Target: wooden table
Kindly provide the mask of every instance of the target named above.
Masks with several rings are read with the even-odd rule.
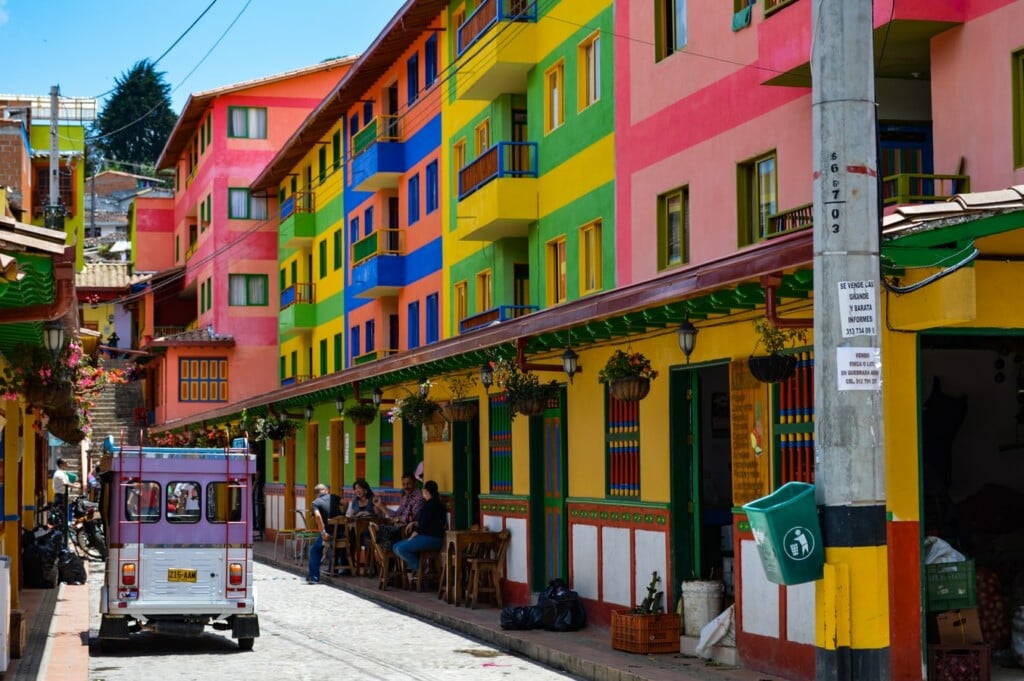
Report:
[[[464,558],[498,544],[498,533],[487,529],[471,529],[467,530],[447,530],[442,545],[442,559],[443,573],[439,590],[439,596],[445,599],[448,603],[461,604],[466,601],[464,593],[466,586],[463,582]]]

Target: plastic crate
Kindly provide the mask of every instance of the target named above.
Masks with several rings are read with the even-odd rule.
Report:
[[[977,645],[929,645],[928,652],[928,681],[990,681],[991,670],[990,665],[991,651],[989,645],[979,644]]]
[[[626,611],[612,611],[611,630],[611,643],[613,648],[622,651],[645,654],[660,653],[680,653],[680,618],[678,614],[637,614]]]
[[[962,561],[964,562],[939,563],[926,565],[927,610],[935,612],[971,608],[977,606],[974,560]]]

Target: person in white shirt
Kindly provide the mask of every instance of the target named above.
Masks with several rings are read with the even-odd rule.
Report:
[[[54,493],[54,504],[62,510],[61,518],[66,522],[68,518],[68,498],[67,496],[69,489],[74,489],[79,486],[77,482],[72,482],[67,471],[67,463],[64,458],[59,458],[55,461],[57,467],[53,475],[52,481]]]

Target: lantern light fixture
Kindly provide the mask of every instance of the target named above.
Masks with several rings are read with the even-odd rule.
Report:
[[[381,388],[377,385],[372,392],[372,401],[375,407],[379,407],[382,402],[383,398],[383,392]]]
[[[485,392],[489,392],[490,387],[493,385],[494,375],[494,371],[490,362],[484,362],[480,369],[480,380],[485,389]]]
[[[573,377],[578,370],[578,361],[579,357],[576,352],[573,351],[571,347],[567,346],[565,351],[562,356],[562,363],[564,372],[568,375],[570,385],[573,381]]]
[[[58,320],[51,320],[43,323],[44,343],[46,348],[55,358],[59,355],[63,347],[65,332],[62,322]]]
[[[337,411],[339,415],[344,411],[345,399],[343,393],[339,391],[336,397],[335,404]]]
[[[679,345],[685,356],[688,364],[691,355],[695,349],[696,339],[698,330],[686,317],[677,330]]]
[[[426,376],[422,376],[419,380],[418,384],[418,388],[419,396],[423,398],[427,398],[429,394],[430,384],[429,380]]]
[[[307,421],[307,422],[311,420],[313,416],[314,412],[314,408],[311,403],[307,403],[304,410],[304,415]]]

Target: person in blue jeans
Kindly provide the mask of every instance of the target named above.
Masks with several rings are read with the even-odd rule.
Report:
[[[430,479],[424,485],[422,492],[424,503],[419,512],[416,519],[406,526],[407,538],[393,544],[393,550],[405,563],[409,570],[417,572],[419,568],[419,552],[424,551],[437,551],[441,548],[446,527],[446,512],[440,500],[437,483]]]
[[[315,486],[314,491],[316,497],[311,506],[309,529],[317,528],[318,536],[310,548],[307,583],[320,583],[320,568],[323,557],[325,542],[329,535],[327,528],[327,520],[330,516],[331,506],[331,500],[328,487],[321,483]]]

